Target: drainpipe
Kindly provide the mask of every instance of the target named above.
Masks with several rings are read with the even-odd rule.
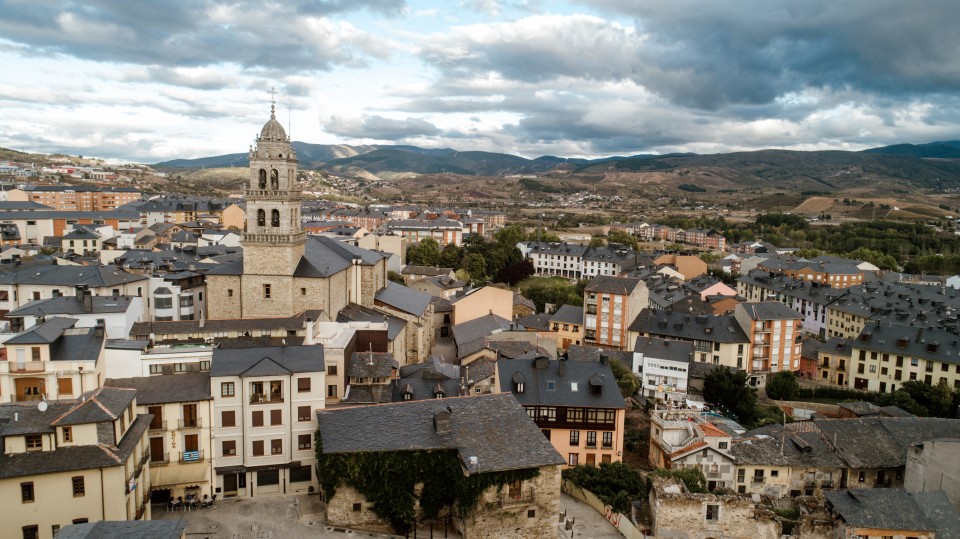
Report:
[[[106,520],[105,513],[105,487],[103,477],[103,467],[99,468],[101,483],[100,481],[101,499],[101,520]]]

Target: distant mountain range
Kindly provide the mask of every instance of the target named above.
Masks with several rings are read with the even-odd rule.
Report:
[[[512,174],[536,174],[558,169],[574,171],[613,170],[641,172],[674,168],[678,166],[744,166],[751,162],[768,161],[767,165],[778,168],[787,160],[792,168],[827,164],[833,161],[837,166],[854,164],[868,166],[882,161],[884,168],[891,163],[881,157],[960,159],[960,141],[946,141],[915,145],[903,144],[870,149],[859,152],[824,151],[818,152],[799,152],[776,150],[705,155],[689,154],[614,156],[597,159],[568,158],[549,156],[530,159],[508,154],[476,151],[459,151],[447,148],[431,149],[405,145],[325,145],[293,141],[293,145],[302,166],[309,168],[323,168],[332,172],[346,175],[368,173],[376,174],[389,173],[435,174],[444,173],[474,176],[494,176]],[[160,168],[215,168],[248,166],[247,153],[237,153],[196,159],[179,159],[155,164]],[[949,166],[947,176],[952,176],[954,166]]]

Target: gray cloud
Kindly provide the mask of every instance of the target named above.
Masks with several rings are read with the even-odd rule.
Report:
[[[24,2],[0,0],[0,35],[11,42],[30,46],[37,52],[52,55],[64,55],[93,60],[169,66],[202,66],[226,62],[248,67],[275,67],[325,70],[335,65],[363,65],[367,59],[385,57],[390,49],[380,40],[345,23],[332,21],[327,16],[364,9],[391,16],[401,13],[405,6],[404,0],[305,0],[279,3],[207,1],[200,3],[184,0],[161,2],[130,2],[123,0],[102,0],[83,3],[67,2]]]
[[[334,116],[322,122],[326,131],[337,135],[359,139],[392,140],[390,141],[405,140],[420,137],[434,136],[440,133],[439,129],[431,123],[417,118],[407,118],[403,120],[397,120],[374,115],[351,119]]]

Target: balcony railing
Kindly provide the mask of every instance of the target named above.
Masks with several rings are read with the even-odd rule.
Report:
[[[189,462],[200,462],[204,460],[204,454],[203,450],[195,450],[191,451],[185,451],[180,453],[180,462],[186,463]]]
[[[202,418],[198,417],[199,418],[185,419],[180,419],[178,422],[178,429],[197,428],[201,428],[202,424]]]
[[[25,361],[21,362],[15,361],[8,361],[9,369],[9,373],[29,373],[44,372],[44,362],[40,361]]]
[[[165,453],[154,453],[150,455],[151,465],[158,465],[165,464],[169,463],[169,453],[163,452]]]
[[[271,403],[282,403],[284,400],[283,395],[279,393],[271,394],[255,393],[250,396],[250,404]]]
[[[163,431],[167,430],[167,420],[159,420],[153,419],[149,426],[149,430],[154,431]]]

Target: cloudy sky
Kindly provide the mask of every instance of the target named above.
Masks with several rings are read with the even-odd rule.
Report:
[[[776,147],[794,149],[858,149],[894,143],[960,139],[960,3],[956,0],[736,0],[599,0],[565,1],[529,0],[193,0],[0,0],[0,146],[27,151],[73,153],[148,162],[243,152],[269,115],[270,87],[276,87],[278,116],[296,140],[328,144],[399,144],[504,152],[533,157],[547,154],[579,157],[685,151],[709,153]]]

